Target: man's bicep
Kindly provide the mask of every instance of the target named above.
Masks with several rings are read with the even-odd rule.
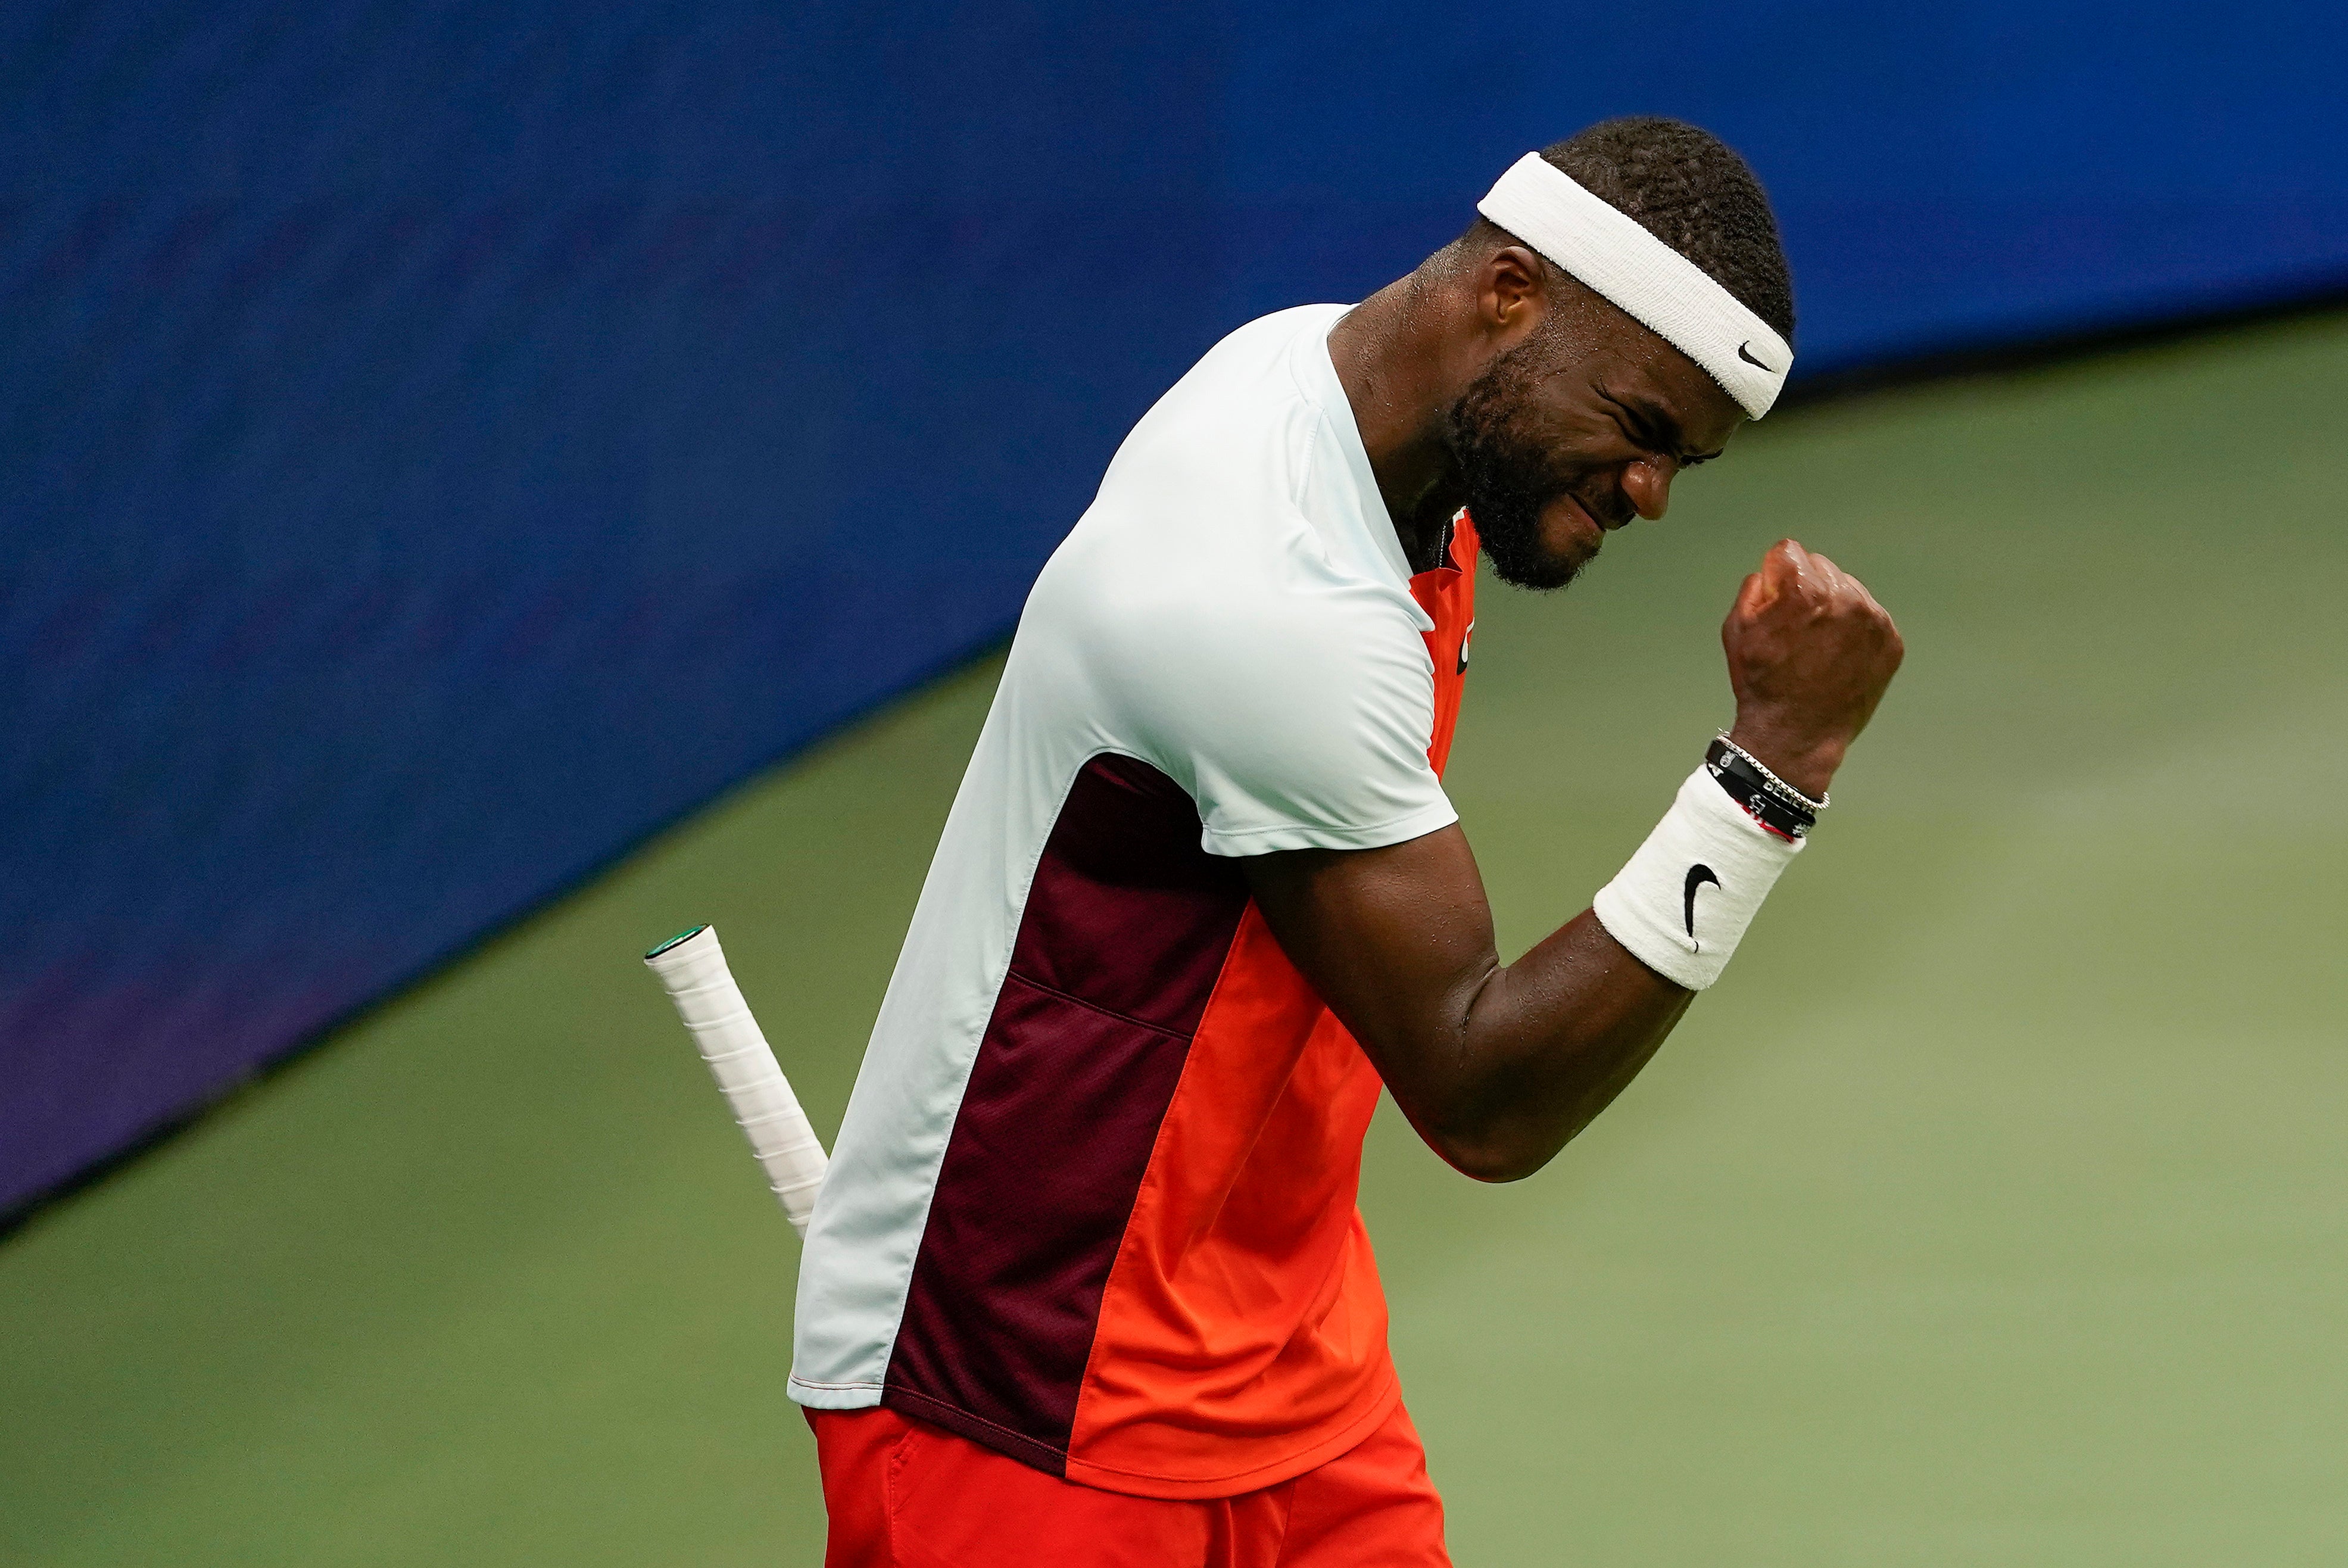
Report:
[[[1477,865],[1463,831],[1456,822],[1403,842],[1368,850],[1302,850],[1249,857],[1240,861],[1268,924],[1288,956],[1362,1043],[1399,1096],[1406,1092],[1421,1056],[1457,1046],[1477,991],[1498,965],[1490,913]]]

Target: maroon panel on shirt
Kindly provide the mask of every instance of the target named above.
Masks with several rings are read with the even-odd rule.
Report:
[[[1237,867],[1200,849],[1201,822],[1190,797],[1156,768],[1130,758],[1104,755],[1083,769],[1054,828],[1031,887],[1010,965],[1012,974],[1135,1020],[1187,1036],[1195,1033],[1248,896]]]
[[[1055,824],[1031,885],[1009,968],[973,1065],[942,1166],[887,1377],[882,1401],[1055,1473],[1061,1473],[1104,1289],[1155,1140],[1249,895],[1238,869],[1200,849],[1200,822],[1191,799],[1158,769],[1130,758],[1103,756],[1082,769]]]

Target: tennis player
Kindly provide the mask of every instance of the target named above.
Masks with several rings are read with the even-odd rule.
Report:
[[[830,1518],[830,1565],[1426,1566],[1447,1563],[1441,1512],[1387,1353],[1385,1305],[1355,1199],[1362,1142],[1382,1086],[1440,1156],[1473,1178],[1508,1181],[1537,1171],[1625,1086],[1720,970],[1826,804],[1829,780],[1901,659],[1893,623],[1854,578],[1792,541],[1777,544],[1737,593],[1723,631],[1736,721],[1725,738],[1689,737],[1691,772],[1652,836],[1587,909],[1511,965],[1499,964],[1479,872],[1440,782],[1468,666],[1478,554],[1503,581],[1541,590],[1568,583],[1618,527],[1664,515],[1673,480],[1769,409],[1791,365],[1792,297],[1772,214],[1750,170],[1714,137],[1673,120],[1604,122],[1507,170],[1461,237],[1362,304],[1301,306],[1249,324],[1218,345],[1138,422],[1035,587],[917,907],[815,1208],[799,1283],[792,1397],[810,1409]]]

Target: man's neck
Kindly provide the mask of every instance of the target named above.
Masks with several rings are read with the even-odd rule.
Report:
[[[1448,521],[1459,504],[1456,468],[1445,438],[1445,421],[1454,396],[1451,344],[1456,334],[1437,285],[1416,273],[1390,284],[1349,312],[1329,334],[1329,350],[1341,384],[1344,388],[1373,472],[1403,551],[1416,571],[1434,566]]]

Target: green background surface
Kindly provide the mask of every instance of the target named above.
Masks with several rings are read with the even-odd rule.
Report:
[[[2348,1560],[2348,1058],[2337,1010],[2348,844],[2348,497],[2337,411],[2348,403],[2348,320],[2332,318],[1788,414],[1684,484],[1670,521],[1617,535],[1591,577],[1560,599],[1488,589],[1451,781],[1512,953],[1581,907],[1658,816],[1727,707],[1715,631],[1739,579],[1775,537],[1792,532],[1862,575],[1903,623],[1910,662],[1836,789],[1838,806],[1720,985],[1617,1107],[1534,1180],[1484,1189],[1443,1170],[1388,1110],[1372,1134],[1363,1201],[1390,1289],[1395,1349],[1464,1564],[2337,1563]],[[784,1395],[796,1245],[637,952],[690,922],[710,919],[820,1128],[833,1126],[992,682],[993,663],[946,681],[728,799],[0,1246],[0,1559],[13,1564],[814,1564],[823,1532],[809,1438]]]

